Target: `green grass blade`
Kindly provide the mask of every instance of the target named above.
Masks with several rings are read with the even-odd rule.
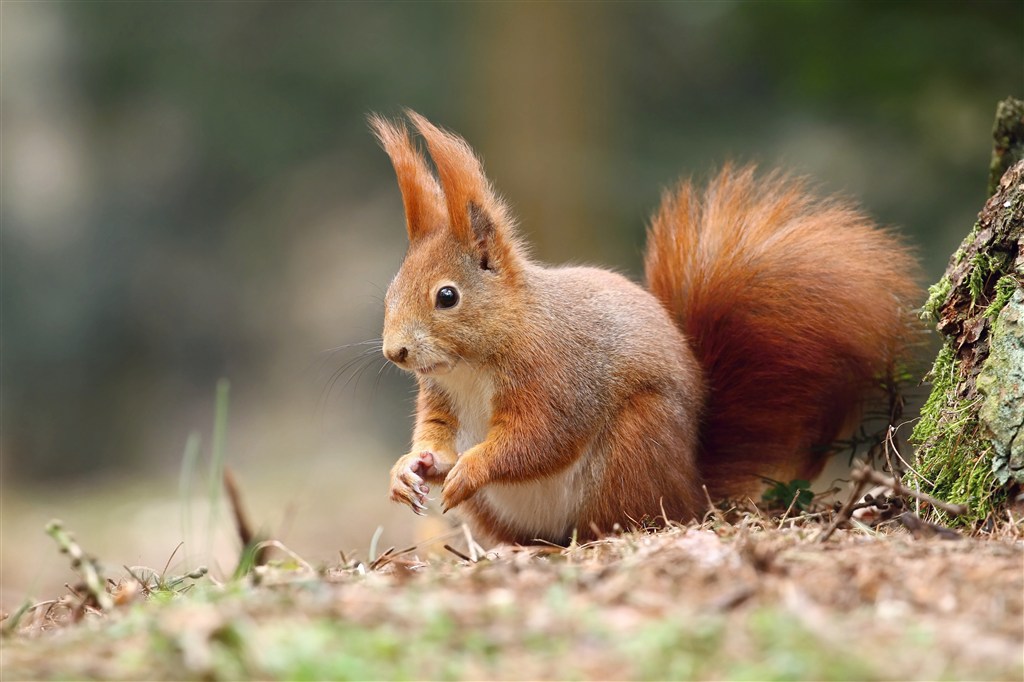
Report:
[[[185,550],[183,558],[187,566],[189,563],[189,557],[192,547],[191,543],[192,537],[192,485],[195,475],[201,443],[201,435],[197,432],[191,432],[186,442],[182,458],[179,482],[179,493],[181,508],[181,532]]]
[[[223,488],[223,479],[229,399],[230,383],[227,379],[222,378],[217,383],[214,426],[212,440],[209,485],[209,517],[207,539],[207,555],[212,559],[213,540]]]

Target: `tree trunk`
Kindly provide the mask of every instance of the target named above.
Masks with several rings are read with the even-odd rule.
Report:
[[[996,140],[992,169],[1008,167],[994,187],[972,230],[951,259],[943,278],[930,288],[923,316],[934,321],[944,341],[931,373],[932,391],[911,438],[919,444],[917,460],[909,478],[915,485],[941,499],[965,505],[969,512],[962,518],[969,522],[1000,514],[1024,481],[1024,162],[1020,161],[1024,139],[1024,103],[1011,99],[999,104],[994,134]]]

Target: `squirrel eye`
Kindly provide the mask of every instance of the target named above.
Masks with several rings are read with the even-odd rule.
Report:
[[[454,287],[448,286],[444,286],[437,291],[436,298],[436,308],[442,309],[454,307],[459,301],[459,293]]]

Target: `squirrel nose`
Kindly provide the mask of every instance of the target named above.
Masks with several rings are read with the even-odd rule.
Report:
[[[408,349],[404,346],[396,350],[392,348],[384,351],[386,358],[396,364],[399,364],[405,361],[408,356]]]

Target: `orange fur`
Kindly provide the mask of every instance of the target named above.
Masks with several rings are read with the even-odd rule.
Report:
[[[422,157],[414,146],[404,125],[391,122],[377,115],[371,115],[369,119],[371,128],[392,161],[404,203],[408,233],[411,240],[442,226],[448,221],[441,189]]]
[[[813,479],[823,468],[828,447],[857,413],[870,386],[893,368],[908,340],[911,302],[918,292],[913,279],[917,266],[906,247],[844,201],[814,199],[802,182],[777,173],[756,181],[752,167],[737,170],[726,167],[701,195],[687,182],[665,197],[649,231],[645,268],[649,286],[690,339],[711,387],[702,434],[700,465],[711,494],[718,497],[758,494],[762,475],[776,480]]]
[[[406,111],[409,118],[426,141],[443,187],[452,229],[460,236],[468,236],[471,230],[466,207],[472,202],[480,204],[499,221],[510,222],[506,207],[497,196],[483,172],[482,165],[469,145],[460,137],[437,127],[416,112]]]
[[[426,484],[443,482],[442,505],[466,515],[478,537],[503,542],[566,541],[575,533],[582,540],[648,518],[688,519],[701,512],[705,480],[714,495],[754,494],[765,476],[782,480],[812,475],[824,460],[823,450],[856,411],[872,379],[895,363],[906,337],[913,261],[896,239],[841,202],[811,199],[801,184],[777,175],[755,182],[752,170],[724,170],[701,196],[687,183],[666,197],[651,226],[646,266],[650,292],[607,270],[577,267],[549,268],[532,262],[520,247],[508,209],[491,188],[479,161],[464,140],[407,112],[426,142],[439,176],[438,186],[401,125],[374,119],[374,128],[394,163],[405,202],[411,244],[406,259],[386,294],[383,351],[398,365],[418,374],[420,391],[412,449],[392,469],[391,497],[420,511],[426,501]],[[437,292],[447,287],[460,293],[457,304],[440,306]],[[439,210],[445,213],[438,226],[425,230]]]

